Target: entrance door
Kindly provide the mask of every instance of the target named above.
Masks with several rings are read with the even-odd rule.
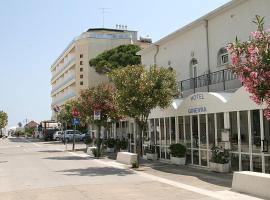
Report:
[[[192,155],[192,164],[197,165],[203,166],[207,166],[208,154],[207,142],[206,123],[206,115],[204,114],[200,114],[202,115],[191,116],[192,124],[191,130],[192,136],[192,143],[191,147]]]

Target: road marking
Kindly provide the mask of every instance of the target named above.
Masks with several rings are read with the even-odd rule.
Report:
[[[263,199],[250,196],[232,191],[227,190],[221,191],[212,191],[185,184],[175,181],[149,174],[128,168],[127,169],[127,165],[122,164],[115,161],[106,161],[95,159],[93,159],[94,162],[105,165],[105,166],[109,166],[117,168],[122,169],[130,170],[143,177],[148,179],[176,187],[203,195],[221,200],[263,200]],[[73,152],[67,152],[73,156],[77,156],[85,158],[90,158],[90,156],[86,154],[80,154]]]

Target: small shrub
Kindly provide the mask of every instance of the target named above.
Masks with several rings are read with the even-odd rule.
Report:
[[[180,157],[185,157],[186,153],[186,147],[183,145],[179,143],[175,143],[177,144],[171,144],[169,148],[172,156],[175,157],[182,158]]]
[[[223,164],[229,163],[229,150],[226,150],[222,148],[215,146],[214,145],[211,149],[212,154],[211,161],[212,162],[216,163]]]
[[[132,168],[139,168],[139,165],[137,161],[133,161],[135,162],[132,162]]]
[[[95,157],[101,157],[103,154],[102,150],[98,151],[98,150],[94,148],[93,150],[92,148],[92,152],[94,156]]]
[[[113,138],[109,138],[106,143],[107,143],[107,147],[110,148],[114,148],[115,144],[115,139]]]
[[[86,137],[84,141],[85,144],[88,145],[92,144],[93,141],[91,137]]]
[[[126,149],[127,149],[128,145],[128,141],[126,139],[122,139],[120,142],[120,149],[123,149],[121,150]]]
[[[151,145],[146,147],[144,152],[146,153],[153,154],[155,153],[155,146]]]

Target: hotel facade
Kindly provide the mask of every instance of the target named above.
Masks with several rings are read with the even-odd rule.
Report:
[[[258,105],[253,102],[235,75],[227,69],[230,63],[230,57],[225,47],[228,43],[234,41],[236,36],[242,41],[248,40],[250,32],[256,30],[256,25],[252,23],[256,15],[265,16],[265,28],[270,28],[270,0],[233,0],[217,9],[161,39],[137,53],[142,57],[142,63],[147,66],[155,64],[173,68],[177,75],[178,86],[182,93],[180,98],[174,100],[169,108],[162,110],[157,108],[152,111],[149,118],[148,132],[144,136],[143,147],[156,146],[159,161],[170,162],[169,145],[175,143],[184,143],[187,147],[187,164],[204,168],[209,168],[209,162],[211,158],[211,149],[214,145],[230,150],[230,166],[232,171],[240,171],[244,170],[270,173],[270,123],[263,115],[264,105]],[[111,135],[115,137],[128,137],[130,142],[129,150],[134,153],[136,144],[137,126],[133,121],[125,121],[114,124]]]
[[[89,66],[89,60],[95,57],[99,54],[105,51],[121,45],[125,45],[133,43],[138,45],[147,46],[148,44],[141,42],[137,40],[137,31],[131,31],[126,29],[126,26],[122,26],[118,25],[117,29],[97,28],[90,29],[79,36],[73,39],[69,45],[64,50],[52,65],[51,70],[52,77],[51,80],[51,95],[52,101],[51,105],[52,111],[52,119],[56,119],[56,115],[53,108],[57,106],[61,107],[66,102],[77,97],[82,89],[84,89],[95,86],[103,82],[107,82],[108,81],[106,76],[97,74],[94,68]]]

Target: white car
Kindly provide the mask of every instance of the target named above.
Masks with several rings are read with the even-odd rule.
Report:
[[[73,136],[74,130],[66,130],[62,136],[62,141],[66,140],[66,142],[69,142],[73,140]],[[81,131],[76,130],[75,133],[75,140],[78,141],[83,141],[83,140],[85,136],[86,135],[80,132]],[[65,136],[65,140],[64,138]]]
[[[62,139],[62,135],[63,135],[62,131],[56,131],[53,135],[53,140],[58,141],[60,141]]]

